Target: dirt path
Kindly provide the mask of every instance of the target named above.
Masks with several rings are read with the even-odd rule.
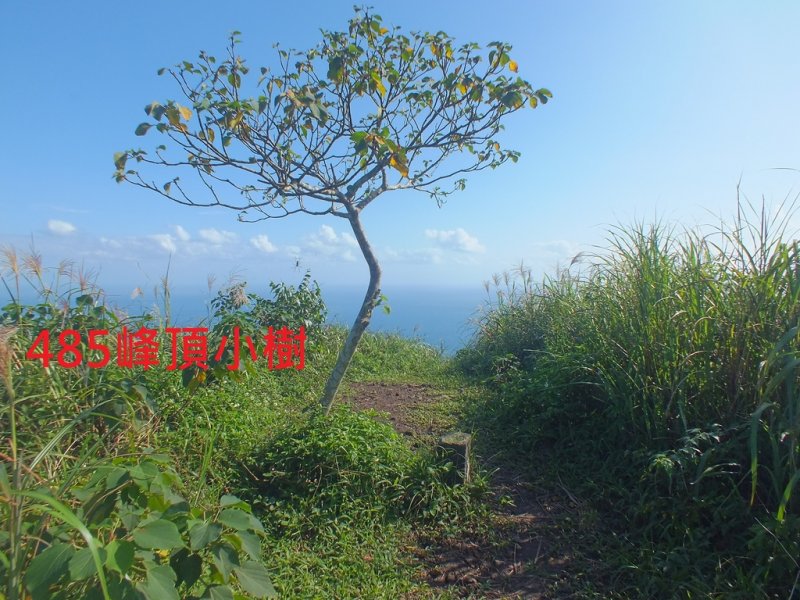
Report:
[[[446,590],[460,598],[523,598],[527,599],[564,598],[573,596],[574,568],[587,568],[585,556],[579,560],[580,566],[574,565],[575,559],[569,539],[585,507],[563,485],[554,490],[547,490],[524,477],[510,466],[488,457],[477,456],[477,461],[484,470],[492,472],[491,483],[494,496],[491,535],[475,535],[468,539],[427,539],[419,536],[415,554],[424,568],[425,576],[431,587]],[[360,410],[373,409],[382,413],[398,432],[422,443],[436,438],[452,426],[432,406],[448,399],[447,395],[428,385],[372,383],[352,384],[347,400],[351,406]]]

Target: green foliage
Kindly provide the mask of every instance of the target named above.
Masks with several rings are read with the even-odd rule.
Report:
[[[0,340],[11,358],[8,374],[14,371],[13,381],[14,395],[25,400],[17,404],[16,414],[19,424],[19,444],[36,447],[38,440],[50,437],[50,433],[63,425],[69,424],[67,437],[61,441],[66,444],[81,437],[86,442],[118,436],[127,424],[139,430],[157,409],[141,370],[115,368],[114,360],[117,350],[117,334],[123,326],[133,331],[147,324],[146,317],[127,317],[106,305],[99,290],[88,286],[59,293],[55,286],[46,288],[38,305],[23,305],[17,296],[0,311],[0,329],[11,333],[6,340]],[[90,365],[101,360],[105,354],[112,368],[97,368]],[[66,368],[59,365],[59,358],[69,361],[81,360],[75,367]],[[49,355],[50,366],[45,369],[36,355]],[[67,342],[77,340],[70,350],[65,350]],[[99,330],[106,333],[91,337],[90,332]],[[66,341],[61,336],[66,332],[71,332]],[[104,351],[97,350],[98,345],[106,346]]]
[[[275,593],[264,567],[259,563],[261,524],[250,512],[249,505],[232,496],[223,496],[215,510],[207,511],[191,506],[178,492],[180,481],[166,457],[151,454],[139,460],[119,458],[97,464],[89,481],[72,488],[71,494],[79,503],[75,512],[54,497],[47,488],[25,491],[3,486],[8,500],[27,499],[39,502],[21,504],[24,537],[21,541],[29,550],[23,585],[32,598],[133,598],[139,596],[153,600],[184,597],[232,597],[234,590],[242,589],[257,598],[272,597]]]
[[[448,365],[441,351],[419,340],[411,340],[397,334],[377,332],[365,334],[351,366],[353,377],[359,380],[403,381],[408,382],[431,382],[443,380],[448,376]]]
[[[133,328],[150,322],[123,317],[104,305],[99,291],[41,297],[40,306],[13,302],[5,325],[0,325],[0,370],[4,408],[0,420],[2,438],[12,440],[10,455],[0,454],[0,586],[9,600],[31,597],[104,598],[103,581],[110,599],[258,597],[269,591],[264,564],[268,565],[280,595],[295,598],[344,597],[399,597],[422,589],[407,549],[412,526],[451,534],[474,525],[485,513],[486,482],[480,476],[469,486],[449,486],[453,468],[423,449],[414,451],[386,425],[343,409],[334,415],[332,424],[305,409],[314,404],[346,331],[321,325],[324,313],[317,288],[307,276],[299,287],[274,285],[273,318],[303,318],[314,329],[305,370],[271,371],[256,367],[245,376],[218,378],[215,386],[183,387],[178,373],[164,369],[65,369],[22,358],[41,327],[108,328],[111,352],[121,323]],[[419,342],[394,336],[368,334],[354,361],[353,378],[444,381],[449,376],[441,353]],[[231,293],[218,306],[218,323],[248,327],[248,317],[258,302],[238,307]],[[286,471],[276,476],[290,493],[268,485],[266,456]],[[297,476],[317,477],[320,491]],[[240,504],[231,493],[251,502]],[[57,308],[52,302],[71,299]],[[124,409],[111,410],[118,401]]]
[[[347,520],[374,524],[408,515],[421,521],[456,524],[468,512],[477,510],[477,501],[485,492],[485,482],[478,477],[473,484],[452,486],[448,484],[453,466],[442,462],[431,453],[414,453],[390,425],[377,421],[372,414],[357,413],[343,406],[326,417],[315,413],[311,419],[288,424],[262,447],[258,448],[247,464],[241,494],[252,499],[254,505],[284,515],[281,527],[298,528],[294,519],[284,520],[293,513],[301,521],[300,531],[317,530],[332,521]]]
[[[346,206],[363,208],[382,192],[402,188],[422,190],[438,200],[465,185],[459,178],[451,190],[440,188],[438,181],[517,160],[519,152],[501,147],[498,138],[502,119],[512,112],[546,103],[553,95],[545,88],[537,89],[517,75],[519,65],[510,58],[511,45],[492,41],[485,50],[475,43],[459,45],[445,33],[402,32],[399,27],[385,27],[380,16],[358,7],[346,31],[322,31],[322,42],[307,51],[277,49],[278,66],[253,72],[238,52],[239,33],[231,35],[227,57],[220,59],[201,51],[195,62],[183,61],[169,69],[191,109],[173,100],[144,107],[150,121],[139,124],[134,134],[145,137],[151,129],[166,136],[171,147],[160,145],[155,154],[142,149],[115,154],[116,178],[152,190],[172,200],[189,205],[220,204],[214,193],[206,200],[189,197],[177,177],[156,185],[140,175],[138,164],[154,164],[197,173],[209,185],[215,181],[232,185],[242,193],[245,202],[226,206],[241,211],[241,218],[281,217],[298,212],[347,215]],[[448,164],[447,157],[462,153],[469,157],[465,165]]]
[[[257,477],[258,489],[268,498],[278,501],[299,501],[303,506],[299,510],[314,515],[334,513],[351,502],[362,502],[368,506],[380,505],[393,506],[400,503],[408,482],[408,475],[414,455],[390,426],[376,421],[369,416],[343,408],[331,413],[330,420],[316,414],[309,420],[290,425],[271,439],[265,447],[254,456],[249,468]]]
[[[286,327],[295,336],[304,328],[306,340],[320,336],[327,312],[318,284],[311,281],[311,273],[307,272],[297,287],[282,283],[270,282],[273,299],[267,299],[246,290],[246,282],[235,284],[219,291],[210,304],[208,343],[209,348],[221,348],[225,340],[224,349],[219,355],[209,355],[207,371],[194,366],[183,371],[183,383],[193,390],[201,384],[228,378],[240,378],[246,373],[252,376],[257,372],[255,366],[250,358],[252,350],[247,341],[248,336],[257,352],[270,327],[278,334]],[[235,371],[230,368],[235,362],[236,351],[243,358]],[[239,347],[235,348],[235,339],[239,339]],[[310,349],[314,344],[306,344]]]
[[[239,326],[243,332],[252,335],[262,334],[269,327],[279,328],[286,327],[296,330],[303,326],[308,333],[316,333],[324,324],[327,314],[327,309],[322,298],[320,288],[316,282],[312,282],[310,272],[306,273],[297,287],[283,283],[269,282],[273,298],[269,300],[256,294],[245,292],[246,283],[239,283],[220,291],[211,302],[212,316],[212,335],[230,335],[234,326]]]
[[[209,501],[210,511],[189,504],[180,493],[181,484],[167,457],[151,453],[136,459],[155,437],[162,399],[152,396],[170,388],[156,372],[130,372],[117,368],[91,368],[88,363],[94,356],[89,331],[105,329],[108,354],[116,354],[117,334],[123,326],[137,328],[147,323],[146,318],[128,319],[105,306],[101,292],[83,280],[77,291],[57,291],[63,267],[58,269],[54,285],[45,285],[46,272],[35,258],[24,259],[29,271],[21,269],[12,250],[5,253],[19,295],[21,279],[40,287],[40,302],[32,306],[22,304],[17,294],[0,314],[0,374],[3,403],[0,425],[8,447],[0,453],[0,564],[0,580],[5,598],[128,598],[229,597],[244,591],[257,598],[275,594],[260,560],[259,537],[264,531],[246,504],[232,497]],[[70,354],[81,354],[81,363],[72,369],[59,366],[56,358],[46,368],[25,350],[33,345],[39,354],[62,354],[35,344],[45,330],[62,347],[59,331],[75,331]],[[201,536],[204,527],[213,533]]]
[[[581,274],[566,271],[535,286],[524,269],[518,278],[498,279],[497,301],[479,322],[480,331],[471,346],[459,355],[461,367],[491,383],[499,393],[484,407],[482,416],[524,448],[552,451],[575,484],[592,493],[631,528],[631,546],[613,550],[639,567],[620,571],[650,597],[662,595],[680,580],[680,594],[719,593],[747,579],[747,595],[769,595],[790,589],[799,568],[793,568],[798,502],[798,377],[800,298],[800,249],[762,212],[752,224],[740,220],[715,236],[688,232],[680,236],[661,226],[614,230],[609,249]]]

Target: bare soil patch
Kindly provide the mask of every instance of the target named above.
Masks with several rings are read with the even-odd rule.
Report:
[[[564,487],[554,490],[546,489],[524,478],[509,465],[497,463],[488,457],[476,457],[483,468],[492,472],[491,482],[494,497],[491,534],[477,534],[457,539],[426,538],[424,534],[418,535],[413,553],[422,565],[424,576],[431,587],[446,590],[461,598],[497,598],[538,599],[571,597],[573,593],[574,570],[592,568],[584,555],[577,562],[568,537],[581,519],[585,506]],[[359,383],[351,385],[346,401],[355,408],[361,410],[373,409],[385,414],[384,418],[402,434],[421,441],[435,439],[443,432],[441,419],[431,418],[430,406],[446,397],[432,386],[415,384]]]

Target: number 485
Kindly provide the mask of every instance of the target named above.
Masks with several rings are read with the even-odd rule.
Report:
[[[55,355],[51,352],[51,335],[49,330],[42,330],[37,336],[26,352],[26,358],[30,360],[41,360],[43,368],[49,367],[53,357],[59,365],[65,368],[73,368],[78,366],[83,362],[84,356],[81,349],[82,339],[79,331],[70,328],[58,334],[58,344],[59,348]],[[100,368],[107,365],[111,356],[111,352],[108,346],[97,339],[108,334],[108,330],[90,330],[87,336],[87,341],[88,350],[100,352],[100,360],[88,361],[87,365],[91,368]]]

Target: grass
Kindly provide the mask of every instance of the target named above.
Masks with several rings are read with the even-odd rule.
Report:
[[[418,567],[407,548],[414,531],[447,528],[450,532],[473,520],[483,487],[448,485],[450,467],[426,449],[414,450],[387,425],[341,405],[330,420],[317,414],[316,403],[345,333],[342,329],[321,326],[325,308],[313,300],[319,293],[306,279],[300,287],[273,285],[276,301],[252,299],[258,311],[240,303],[244,290],[220,293],[209,327],[209,347],[234,324],[257,329],[274,317],[310,323],[305,370],[272,371],[259,367],[229,372],[223,362],[212,364],[205,382],[189,370],[186,376],[160,368],[64,369],[54,365],[47,369],[23,356],[41,330],[75,329],[85,341],[76,348],[85,353],[88,330],[108,328],[110,350],[116,352],[114,333],[125,324],[132,331],[145,324],[164,333],[162,318],[120,316],[104,304],[98,290],[58,269],[53,277],[69,284],[61,295],[38,262],[9,256],[12,301],[3,311],[2,350],[4,385],[3,437],[11,439],[10,452],[2,456],[0,483],[3,496],[1,546],[4,569],[0,578],[6,598],[126,597],[136,591],[149,599],[208,594],[215,584],[256,598],[269,595],[264,575],[257,586],[244,570],[265,565],[279,595],[292,598],[425,596],[431,593],[417,575]],[[450,377],[442,354],[421,343],[393,336],[366,334],[346,381],[446,381]],[[224,516],[231,508],[252,512],[263,531],[234,529],[238,522]],[[12,299],[25,282],[43,290],[38,305],[25,306]],[[139,550],[131,564],[118,567],[114,539]],[[99,567],[78,569],[86,543],[98,550]],[[247,555],[252,548],[238,539],[257,533],[261,540],[257,566]],[[155,549],[140,529],[155,521],[162,536]],[[135,473],[122,487],[96,473]],[[228,531],[221,537],[198,538],[200,527]],[[199,569],[199,575],[186,578],[186,569]],[[107,507],[95,518],[94,503]],[[293,315],[290,307],[300,305],[304,314]],[[56,526],[60,510],[68,524]],[[171,362],[165,354],[158,355],[162,365]],[[295,295],[312,301],[295,302]]]
[[[797,589],[800,545],[800,505],[797,494],[800,397],[797,393],[800,319],[800,247],[785,234],[785,221],[771,220],[763,210],[747,214],[744,207],[732,226],[711,233],[679,232],[660,224],[612,230],[607,251],[536,286],[526,270],[497,280],[496,298],[473,344],[459,355],[461,367],[488,383],[494,392],[472,417],[514,443],[532,461],[548,455],[549,480],[562,480],[596,502],[617,533],[601,539],[601,550],[616,569],[606,576],[612,588],[629,597],[788,597]]]
[[[457,428],[473,432],[482,461],[525,478],[490,502],[485,473],[469,485],[451,485],[451,467],[437,458],[424,434],[409,443],[378,417],[340,405],[328,420],[319,415],[317,401],[346,331],[326,326],[318,289],[307,276],[298,288],[275,283],[273,301],[247,295],[242,287],[225,290],[211,303],[209,348],[239,324],[249,333],[284,322],[309,325],[305,369],[273,371],[258,365],[229,372],[226,353],[206,373],[135,369],[44,368],[24,355],[40,330],[92,330],[167,326],[161,317],[120,315],[106,305],[87,277],[64,266],[48,273],[37,258],[6,253],[6,288],[13,300],[0,314],[0,372],[3,400],[0,430],[8,445],[0,450],[0,583],[6,598],[200,597],[204,594],[269,597],[272,583],[280,596],[295,598],[450,598],[466,592],[455,588],[431,588],[422,575],[421,545],[432,555],[454,541],[473,540],[502,558],[517,524],[504,508],[523,497],[526,484],[543,494],[553,511],[524,532],[538,536],[563,568],[528,559],[527,571],[546,583],[551,597],[618,598],[785,598],[797,593],[800,576],[800,445],[800,246],[786,233],[785,222],[743,208],[731,226],[712,232],[680,231],[660,224],[611,230],[607,248],[536,284],[526,269],[495,279],[495,295],[473,342],[451,362],[430,346],[394,335],[366,334],[343,385],[343,393],[374,382],[424,390],[431,402],[414,403],[401,416],[413,430],[438,432]],[[37,305],[25,306],[13,299],[29,284],[42,291]],[[490,593],[491,583],[471,587],[474,597]]]

